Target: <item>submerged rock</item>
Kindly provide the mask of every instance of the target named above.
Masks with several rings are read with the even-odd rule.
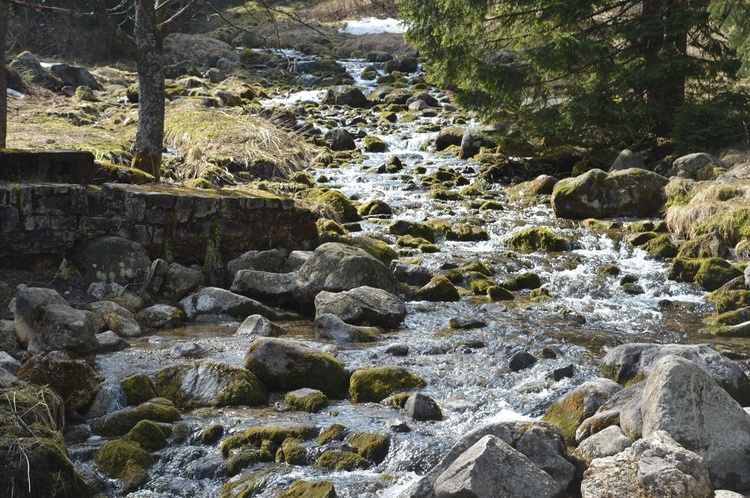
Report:
[[[337,342],[373,342],[377,340],[381,332],[378,327],[359,326],[348,324],[336,315],[327,313],[317,315],[313,323],[313,329],[317,336],[333,340]]]

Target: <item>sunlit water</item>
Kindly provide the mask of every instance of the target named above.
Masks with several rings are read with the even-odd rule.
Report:
[[[431,172],[450,167],[473,181],[480,165],[423,148],[435,135],[418,129],[433,123],[447,124],[447,117],[427,118],[410,125],[384,125],[371,118],[364,125],[366,133],[381,136],[389,145],[388,153],[365,155],[363,163],[312,172],[329,178],[328,185],[360,200],[383,199],[394,209],[394,219],[421,221],[439,218],[454,222],[470,218],[480,223],[491,239],[483,242],[439,242],[441,253],[416,254],[428,268],[437,269],[447,263],[485,262],[496,269],[498,282],[521,271],[538,272],[552,299],[540,301],[530,299],[528,291],[519,291],[513,302],[491,303],[484,298],[465,298],[455,303],[408,302],[408,316],[400,329],[387,332],[376,344],[333,344],[314,339],[310,322],[287,323],[292,337],[332,352],[351,370],[365,366],[388,365],[404,366],[428,380],[424,393],[436,399],[445,414],[443,422],[408,422],[413,431],[407,434],[392,433],[391,449],[385,462],[367,471],[328,473],[305,467],[290,467],[269,475],[263,497],[275,496],[297,479],[333,481],[338,497],[399,497],[417,477],[431,467],[463,433],[493,420],[537,419],[552,400],[598,374],[597,362],[608,348],[626,342],[703,342],[706,338],[698,334],[704,312],[703,293],[697,287],[668,281],[666,263],[652,260],[620,239],[623,230],[593,231],[581,223],[555,219],[547,203],[531,206],[509,201],[502,187],[490,187],[489,192],[505,204],[505,210],[484,212],[469,208],[465,202],[430,200],[428,187],[421,187],[413,169],[420,166]],[[199,410],[184,417],[194,430],[187,443],[166,448],[150,471],[153,480],[133,497],[216,496],[227,477],[220,473],[222,459],[216,446],[201,446],[197,439],[202,429],[214,422],[222,422],[230,434],[254,425],[309,423],[323,429],[332,423],[340,423],[355,431],[387,432],[385,422],[402,415],[394,409],[375,404],[353,405],[346,400],[334,402],[329,409],[317,414],[281,411],[274,405],[283,398],[277,393],[265,409],[228,408]],[[138,372],[153,372],[179,360],[169,355],[174,343],[196,341],[206,349],[206,356],[238,366],[254,338],[234,336],[238,322],[211,326],[194,326],[134,340],[131,350],[97,357],[96,366],[112,387],[121,379]],[[545,225],[577,242],[577,250],[553,254],[525,254],[508,251],[503,242],[511,233],[534,225]],[[600,276],[596,269],[615,263],[624,274],[633,276],[644,292],[633,296],[624,292],[615,276]],[[320,101],[323,92],[315,90],[278,96],[265,104],[291,107],[302,101]],[[510,356],[523,349],[541,359],[529,369],[511,373],[508,363]],[[406,168],[397,174],[375,174],[368,171],[395,155],[400,157]],[[362,221],[362,232],[395,242],[382,220]],[[447,325],[452,316],[482,319],[484,326],[469,330],[453,330]],[[95,439],[72,450],[73,457],[84,461],[101,441]],[[392,357],[384,351],[393,344],[409,345],[407,357]],[[573,365],[573,376],[556,381],[550,376],[554,370]],[[341,119],[342,110],[331,107],[317,111],[320,117]],[[358,77],[363,61],[349,61],[346,66]],[[307,442],[313,460],[320,448]],[[407,188],[409,179],[415,181],[417,189]],[[542,349],[555,355],[543,358]]]

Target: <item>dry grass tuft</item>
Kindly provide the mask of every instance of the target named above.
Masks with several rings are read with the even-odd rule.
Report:
[[[180,158],[170,174],[177,181],[204,179],[212,183],[231,184],[254,178],[286,177],[307,165],[313,153],[313,148],[292,132],[281,130],[269,120],[248,113],[240,109],[197,109],[186,107],[168,109],[165,125],[165,144],[174,149]]]
[[[683,205],[674,205],[668,208],[666,215],[666,221],[670,231],[682,238],[691,238],[716,231],[723,236],[729,245],[733,246],[750,232],[750,180],[736,180],[730,183],[709,182],[697,184],[693,190],[689,202]]]

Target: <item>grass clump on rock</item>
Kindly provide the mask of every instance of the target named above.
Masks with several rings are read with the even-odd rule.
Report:
[[[424,387],[427,383],[420,377],[403,368],[395,367],[376,367],[372,368],[363,368],[353,372],[350,382],[349,395],[353,403],[374,402],[379,402],[395,392]]]

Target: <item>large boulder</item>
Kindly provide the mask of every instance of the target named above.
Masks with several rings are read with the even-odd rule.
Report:
[[[171,400],[176,406],[183,407],[216,406],[232,406],[241,405],[252,406],[263,405],[268,402],[268,394],[265,388],[253,373],[246,369],[208,359],[169,367],[158,371],[155,375],[155,382],[158,392],[161,396]]]
[[[521,453],[500,438],[487,434],[454,460],[436,480],[433,488],[438,498],[460,498],[464,497],[491,498],[502,496],[512,496],[522,498],[560,497],[563,493],[558,483]]]
[[[244,253],[237,258],[230,260],[227,264],[227,270],[232,280],[239,270],[252,270],[270,272],[279,272],[286,262],[288,255],[287,251],[283,249],[272,249],[264,251],[253,250]]]
[[[313,325],[313,329],[317,336],[326,338],[338,342],[375,342],[379,336],[381,331],[376,327],[350,325],[337,316],[332,314],[318,314],[315,319]]]
[[[394,276],[387,266],[364,250],[343,244],[331,242],[320,245],[297,272],[297,296],[302,306],[309,306],[313,304],[316,295],[321,291],[338,292],[354,289],[358,287],[367,286],[383,290],[391,294],[397,295],[397,283]]]
[[[581,487],[581,498],[612,498],[644,496],[653,497],[710,498],[714,496],[706,464],[699,455],[682,447],[666,431],[656,431],[620,453],[613,456],[593,460],[585,474]]]
[[[384,367],[362,368],[353,372],[350,380],[349,393],[352,403],[379,402],[395,392],[402,392],[411,389],[424,387],[426,383],[421,377],[403,368],[383,366]]]
[[[633,168],[644,169],[646,168],[640,155],[629,150],[627,149],[621,151],[609,170],[610,173],[616,171],[629,169]]]
[[[406,316],[407,311],[403,300],[398,296],[377,288],[364,286],[347,291],[335,292],[320,291],[315,298],[316,317],[326,314],[331,314],[337,316],[347,323],[357,325],[381,326],[388,328],[397,328]]]
[[[673,173],[680,178],[685,178],[700,181],[714,180],[717,176],[726,171],[726,165],[713,155],[706,153],[692,153],[678,158],[673,162],[672,167]]]
[[[32,53],[25,51],[18,55],[10,62],[9,67],[20,74],[26,85],[37,85],[51,91],[58,91],[62,88],[63,84],[61,80],[51,74],[48,70],[44,68]]]
[[[336,128],[327,132],[324,137],[332,151],[348,151],[356,149],[356,144],[352,135],[344,128]]]
[[[328,396],[340,398],[347,392],[349,381],[342,362],[330,355],[296,341],[276,338],[262,338],[254,342],[245,356],[245,367],[256,375],[269,390],[276,391],[288,391],[306,387],[320,390]]]
[[[740,403],[744,406],[750,406],[750,380],[740,366],[735,362],[725,357],[711,346],[704,344],[692,345],[636,343],[631,343],[618,346],[610,350],[599,363],[603,376],[624,385],[636,383],[644,379],[650,375],[657,361],[666,355],[676,355],[690,360],[705,371]]]
[[[249,297],[260,300],[271,305],[289,308],[297,305],[293,295],[297,289],[296,273],[275,273],[263,271],[251,270],[239,270],[236,274],[231,286],[231,291]]]
[[[574,455],[584,460],[589,466],[594,459],[607,457],[615,455],[623,451],[632,445],[633,441],[625,435],[619,426],[615,425],[611,425],[581,442],[575,450]]]
[[[127,239],[115,236],[103,236],[85,242],[75,250],[71,259],[83,276],[88,280],[94,282],[118,283],[124,285],[134,281],[138,275],[144,280],[151,263],[151,261],[145,248],[138,243]]]
[[[714,487],[746,492],[750,490],[750,416],[704,369],[687,359],[672,354],[662,358],[654,365],[652,373],[646,381],[641,405],[644,438],[664,430],[684,448],[696,452],[705,460]]]
[[[598,169],[591,170],[577,177],[563,179],[556,184],[552,194],[551,203],[556,216],[562,218],[583,219],[627,216],[646,217],[656,214],[663,206],[666,199],[664,189],[668,181],[665,177],[643,169],[632,168],[608,173]]]
[[[63,84],[75,88],[82,86],[88,87],[94,90],[101,90],[102,88],[92,74],[85,68],[77,66],[73,66],[63,63],[56,63],[49,67],[49,72],[63,82]]]
[[[97,301],[88,304],[88,309],[100,315],[104,324],[104,328],[113,332],[122,337],[137,337],[141,335],[141,328],[136,319],[136,315],[131,311],[118,304],[111,301]]]
[[[644,383],[640,382],[629,386],[617,392],[598,409],[596,413],[582,422],[576,431],[575,439],[579,443],[613,425],[619,425],[625,435],[633,439],[641,437],[643,421],[640,406],[643,393]]]
[[[475,429],[461,438],[437,465],[411,487],[407,496],[414,498],[437,498],[435,482],[447,470],[468,450],[488,435],[500,439],[528,459],[532,464],[545,473],[555,482],[553,494],[537,496],[561,496],[579,474],[576,460],[568,455],[562,434],[552,425],[540,422],[498,422]],[[493,496],[513,496],[523,492],[524,486],[505,493],[499,493]],[[513,454],[517,461],[518,455]],[[457,496],[472,496],[471,494]]]
[[[186,267],[176,263],[171,263],[168,267],[161,289],[161,293],[168,299],[174,301],[181,299],[191,292],[205,284],[205,276],[198,270]]]
[[[17,377],[22,380],[35,384],[48,386],[58,393],[65,403],[66,409],[70,411],[78,411],[84,408],[93,400],[100,388],[101,379],[86,361],[78,359],[73,359],[61,352],[57,351],[49,353],[45,353],[35,356],[25,363],[18,372]]]
[[[54,290],[50,289],[21,286],[18,291],[12,309],[14,316],[14,327],[19,341],[32,354],[57,350],[63,350],[82,355],[94,353],[99,350],[99,344],[95,336],[101,329],[103,321],[98,315],[92,312],[74,309]]]
[[[188,319],[199,319],[205,321],[212,321],[224,319],[228,317],[232,318],[243,319],[252,314],[260,314],[272,319],[278,316],[277,312],[271,308],[253,299],[216,287],[205,287],[181,300],[179,304]]]
[[[347,105],[354,108],[369,108],[372,104],[359,88],[351,86],[333,86],[328,89],[326,94],[320,104],[337,105]]]

